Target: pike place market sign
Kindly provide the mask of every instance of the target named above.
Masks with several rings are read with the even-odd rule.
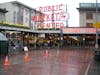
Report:
[[[67,22],[69,18],[69,14],[66,9],[67,9],[67,6],[62,4],[60,4],[58,5],[49,6],[39,7],[38,9],[41,13],[42,11],[42,15],[39,14],[35,15],[32,16],[32,20],[35,22],[37,22],[35,26],[36,26],[37,30],[38,28],[45,29],[50,29],[55,28],[56,29],[57,28],[58,29],[62,27],[66,27],[66,20]]]

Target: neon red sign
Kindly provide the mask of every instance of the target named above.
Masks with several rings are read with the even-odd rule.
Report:
[[[51,6],[39,7],[39,9],[38,7],[39,11],[43,12],[44,14],[40,15],[40,14],[33,16],[32,15],[32,20],[36,22],[40,22],[42,23],[37,23],[36,26],[38,28],[43,28],[41,29],[46,28],[59,28],[64,27],[65,23],[64,25],[64,21],[67,21],[69,18],[69,14],[68,13],[63,11],[63,6],[65,5],[61,4],[59,5],[57,5],[53,6],[55,5]],[[46,13],[44,13],[45,11]]]
[[[39,7],[39,11],[44,12],[56,11],[63,10],[62,8],[63,4],[58,5],[54,6],[55,5],[51,6]]]

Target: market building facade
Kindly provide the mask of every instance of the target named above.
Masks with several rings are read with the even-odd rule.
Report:
[[[38,10],[36,10],[25,5],[19,2],[15,1],[7,3],[4,4],[0,4],[0,5],[2,8],[6,8],[8,12],[6,13],[5,14],[5,20],[0,25],[0,31],[5,34],[8,38],[9,40],[14,41],[17,40],[17,44],[19,40],[21,40],[19,44],[20,44],[20,46],[24,44],[24,45],[28,45],[35,48],[44,47],[46,46],[54,48],[55,47],[59,48],[60,47],[64,46],[65,47],[91,47],[89,46],[94,47],[95,43],[95,38],[96,30],[97,29],[93,28],[93,24],[96,20],[95,19],[95,7],[92,8],[91,3],[89,3],[89,7],[88,8],[88,3],[81,3],[79,4],[79,8],[76,8],[79,10],[80,22],[80,27],[68,27],[68,14],[66,11],[67,15],[67,19],[66,16],[66,14],[62,16],[62,12],[60,15],[60,18],[57,20],[64,22],[62,21],[66,22],[64,23],[65,25],[61,27],[60,28],[57,23],[57,27],[59,28],[55,28],[53,25],[54,28],[50,28],[50,26],[48,25],[49,28],[44,28],[46,27],[41,26],[42,25],[44,24],[43,18],[39,22],[38,20],[36,21],[33,20],[33,16],[39,15],[42,16],[44,15],[44,13]],[[51,23],[53,23],[57,21],[53,18],[55,17],[51,17]],[[50,15],[54,15],[54,10],[53,13]],[[39,27],[35,25],[41,25]],[[91,13],[93,13],[92,17],[91,14]],[[46,20],[47,22],[50,20]],[[83,6],[82,4],[84,4],[84,7]],[[10,22],[11,24],[7,23]],[[86,4],[87,7],[85,7]],[[87,16],[87,17],[85,16],[86,14]],[[98,31],[100,31],[99,28]],[[88,11],[88,16],[87,14]],[[56,16],[57,17],[58,13]],[[61,20],[64,19],[63,21]],[[62,6],[61,4],[60,6]],[[13,40],[12,39],[13,37]]]
[[[38,14],[40,16],[41,16],[44,14],[39,11],[37,11],[37,10],[30,7],[24,4],[17,1],[10,1],[12,2],[1,3],[0,6],[1,7],[0,12],[0,19],[1,17],[0,22],[0,31],[7,37],[9,41],[9,45],[12,46],[16,46],[16,50],[18,46],[22,46],[20,48],[21,50],[23,46],[27,44],[32,44],[33,46],[35,38],[34,37],[34,31],[36,28],[35,29],[35,24],[39,23],[37,24],[43,23],[41,22],[32,21],[32,16]],[[5,10],[5,14],[4,12]]]

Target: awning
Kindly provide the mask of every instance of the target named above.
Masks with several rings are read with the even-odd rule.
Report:
[[[1,32],[0,35],[0,41],[7,41],[6,35],[5,37]]]
[[[96,28],[77,28],[71,27],[73,28],[64,28],[63,30],[63,34],[96,34]],[[100,29],[98,29],[98,32],[100,32]]]

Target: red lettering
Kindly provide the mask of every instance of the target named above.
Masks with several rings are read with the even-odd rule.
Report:
[[[46,12],[54,11],[63,10],[62,8],[63,4],[59,4],[61,5],[57,5],[53,6],[55,5],[51,6],[39,7],[39,11]]]
[[[40,25],[43,30],[44,26],[45,25]]]
[[[52,11],[54,11],[54,4],[52,7]]]
[[[46,5],[45,9],[45,12],[48,11],[48,7]]]
[[[50,14],[47,14],[45,15],[47,20],[50,20]]]
[[[32,20],[35,21],[40,21],[40,19],[39,15],[36,15],[32,17]]]
[[[37,15],[37,21],[40,22],[41,20],[41,19],[39,15]]]
[[[73,31],[76,33],[77,33],[80,31],[78,30]]]
[[[39,11],[42,11],[42,7],[39,7]]]
[[[59,9],[59,5],[56,5],[55,10],[56,11],[60,10]]]
[[[41,21],[44,22],[45,18],[45,15],[42,15],[41,17]]]
[[[42,7],[42,12],[44,12],[48,11],[48,7],[46,6],[44,7]]]
[[[46,26],[48,28],[50,28],[50,23],[47,23]]]
[[[37,28],[43,28],[41,29],[45,28],[49,28],[47,29],[52,28],[64,28],[64,23],[62,21],[61,23],[57,22],[54,22],[50,23],[42,23],[42,26],[39,22],[39,24],[37,24]],[[75,30],[73,31],[77,32],[79,31]]]
[[[48,12],[52,11],[52,10],[51,6],[48,6]]]
[[[55,28],[55,24],[56,23],[52,22],[52,28]]]
[[[35,21],[36,21],[36,16],[32,16],[32,20]]]
[[[51,18],[52,22],[54,19],[54,12],[51,16],[52,20]]]
[[[56,22],[56,28],[59,28],[59,24],[60,23]]]
[[[37,28],[40,28],[40,26],[41,25],[37,24]]]
[[[55,20],[59,20],[59,13],[55,13],[56,18],[55,19]]]
[[[59,5],[59,10],[63,10],[61,7],[64,5],[62,4]]]
[[[65,17],[64,12],[61,12],[60,17],[60,19],[65,19]]]
[[[62,21],[60,24],[60,28],[64,28],[64,23]]]
[[[88,33],[95,33],[97,31],[94,29],[86,29]]]

